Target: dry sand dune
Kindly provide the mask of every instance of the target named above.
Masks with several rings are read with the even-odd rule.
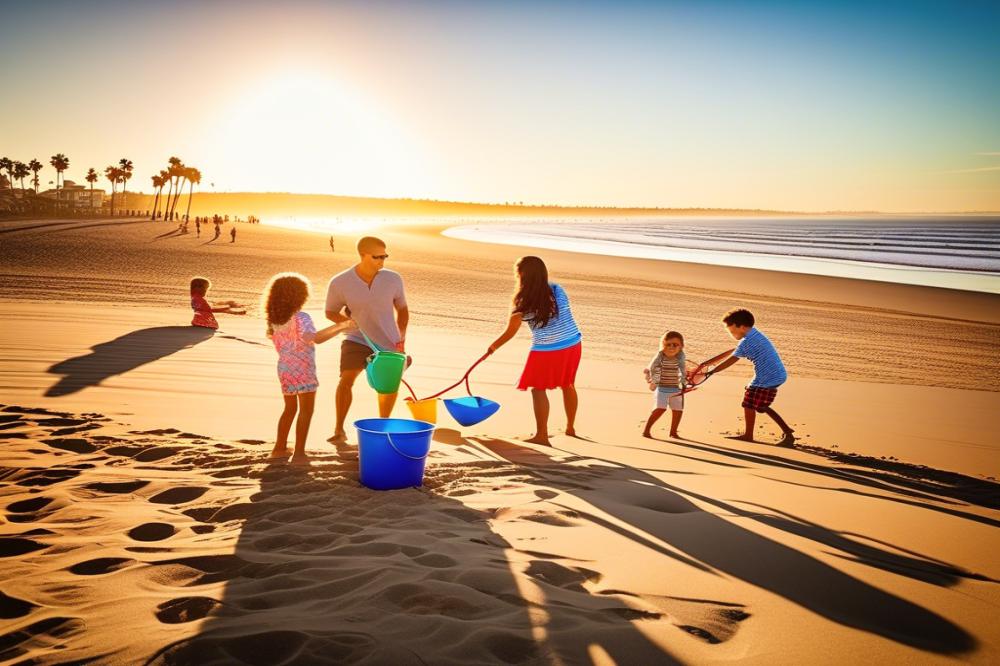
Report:
[[[473,428],[456,429],[442,414],[422,488],[380,494],[359,486],[356,446],[329,447],[338,342],[319,347],[320,390],[310,443],[313,466],[300,471],[265,460],[280,407],[272,350],[257,318],[224,316],[215,336],[187,327],[186,280],[197,272],[215,279],[217,298],[251,301],[270,273],[297,268],[320,285],[352,257],[330,253],[323,236],[242,226],[236,245],[168,234],[162,222],[2,223],[0,468],[0,660],[15,663],[360,663],[381,664],[938,663],[999,661],[1000,548],[1000,458],[990,416],[998,411],[996,298],[808,279],[743,272],[742,290],[726,290],[733,272],[658,265],[553,253],[548,263],[569,292],[585,333],[579,438],[556,436],[553,449],[526,445],[514,438],[530,429],[529,400],[511,387],[527,348],[522,339],[504,348],[474,374],[473,389],[504,404],[498,415]],[[428,393],[458,377],[497,332],[511,287],[510,264],[519,251],[437,238],[428,227],[386,228],[392,267],[405,274],[412,310],[410,383]],[[641,438],[640,425],[650,406],[638,372],[665,322],[679,322],[695,355],[726,348],[718,313],[739,302],[751,303],[786,357],[793,376],[779,403],[803,437],[795,450],[731,442],[722,436],[736,430],[742,372],[720,375],[691,395],[679,440]],[[373,394],[359,386],[353,416],[374,415]],[[308,306],[319,320],[321,293]]]

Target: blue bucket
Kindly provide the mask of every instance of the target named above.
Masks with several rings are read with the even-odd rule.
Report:
[[[462,426],[470,426],[478,424],[491,416],[498,411],[500,407],[499,403],[477,396],[470,396],[443,400],[450,415]]]
[[[429,451],[435,425],[422,421],[392,418],[371,418],[354,421],[354,425],[358,432],[360,479],[362,484],[369,488],[377,490],[388,490],[419,486],[422,484],[425,461]]]

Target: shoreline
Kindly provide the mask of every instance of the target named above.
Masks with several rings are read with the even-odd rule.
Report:
[[[656,246],[606,239],[577,237],[519,230],[506,230],[475,225],[464,225],[445,229],[442,233],[449,237],[471,241],[628,258],[639,258],[789,273],[927,287],[1000,295],[1000,273],[988,271],[971,271],[833,258],[734,250],[714,250],[677,246]]]

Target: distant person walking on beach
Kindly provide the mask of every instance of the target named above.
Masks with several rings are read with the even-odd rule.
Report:
[[[778,389],[787,379],[786,370],[773,344],[755,325],[755,319],[752,313],[745,309],[737,309],[725,314],[723,321],[732,337],[739,342],[729,357],[721,362],[709,375],[720,372],[733,365],[741,358],[749,359],[753,363],[755,374],[745,391],[742,403],[745,421],[745,433],[729,438],[753,443],[756,413],[764,413],[770,416],[782,430],[783,436],[777,446],[792,447],[794,443],[793,431],[771,406],[777,394]]]
[[[315,344],[323,343],[353,325],[351,321],[330,326],[317,331],[310,315],[301,310],[311,293],[308,279],[298,274],[284,273],[272,277],[265,291],[263,300],[267,321],[267,335],[272,341],[278,353],[277,371],[284,401],[284,408],[278,422],[275,445],[270,455],[270,459],[284,459],[289,456],[287,442],[292,422],[297,416],[294,452],[289,462],[294,465],[307,465],[306,442],[315,404],[315,394],[318,387],[315,358]]]
[[[221,228],[218,222],[215,225],[213,241],[219,238],[221,232]]]
[[[200,219],[196,218],[196,233],[198,238],[200,238],[200,234],[201,226]]]
[[[653,358],[648,367],[644,369],[644,375],[655,397],[654,408],[650,414],[644,428],[643,437],[652,438],[651,430],[653,426],[669,407],[671,411],[671,422],[669,437],[679,438],[678,429],[683,413],[684,405],[684,396],[680,393],[686,383],[686,361],[683,349],[684,345],[683,335],[676,331],[669,331],[661,338],[661,349]]]
[[[227,313],[239,315],[245,314],[244,308],[234,301],[228,301],[221,305],[212,306],[206,301],[206,296],[211,286],[211,281],[203,277],[195,277],[190,280],[190,292],[191,304],[194,314],[191,325],[214,329],[218,329],[218,323],[213,313]]]
[[[235,243],[236,233],[236,228],[237,227],[233,226],[230,233],[231,237],[231,243]]]
[[[335,252],[335,243],[334,238],[331,234],[329,241],[329,244],[332,252]]]
[[[582,353],[582,336],[573,317],[567,294],[559,284],[549,282],[547,269],[540,257],[526,256],[518,260],[515,265],[517,284],[506,330],[489,346],[488,353],[492,354],[514,337],[523,322],[528,324],[532,334],[533,342],[517,388],[521,390],[531,390],[536,427],[535,434],[525,441],[550,446],[548,428],[549,402],[546,391],[558,388],[562,390],[564,407],[567,421],[566,434],[575,437],[575,420],[578,404],[575,380]]]
[[[365,334],[380,350],[405,352],[405,337],[409,319],[409,314],[401,275],[383,268],[388,255],[384,241],[367,235],[358,241],[357,250],[360,259],[356,265],[334,276],[329,283],[325,309],[327,318],[336,323],[354,320],[359,330],[349,331],[341,345],[340,378],[336,393],[336,422],[334,434],[327,440],[337,445],[347,440],[344,424],[353,399],[352,388],[357,377],[366,366],[367,358],[373,351],[364,338]],[[391,413],[398,394],[378,394],[379,415],[386,419]]]

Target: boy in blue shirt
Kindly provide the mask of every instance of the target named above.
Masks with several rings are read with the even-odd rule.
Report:
[[[751,442],[755,441],[753,437],[756,413],[764,413],[770,416],[782,430],[784,436],[777,445],[783,447],[792,447],[794,442],[793,431],[771,406],[776,396],[778,387],[787,380],[786,370],[773,344],[764,334],[754,327],[755,321],[753,314],[745,309],[736,309],[724,315],[723,322],[732,336],[738,343],[730,356],[707,374],[711,375],[726,369],[744,357],[754,364],[755,375],[745,390],[743,402],[746,429],[744,434],[729,438]]]

